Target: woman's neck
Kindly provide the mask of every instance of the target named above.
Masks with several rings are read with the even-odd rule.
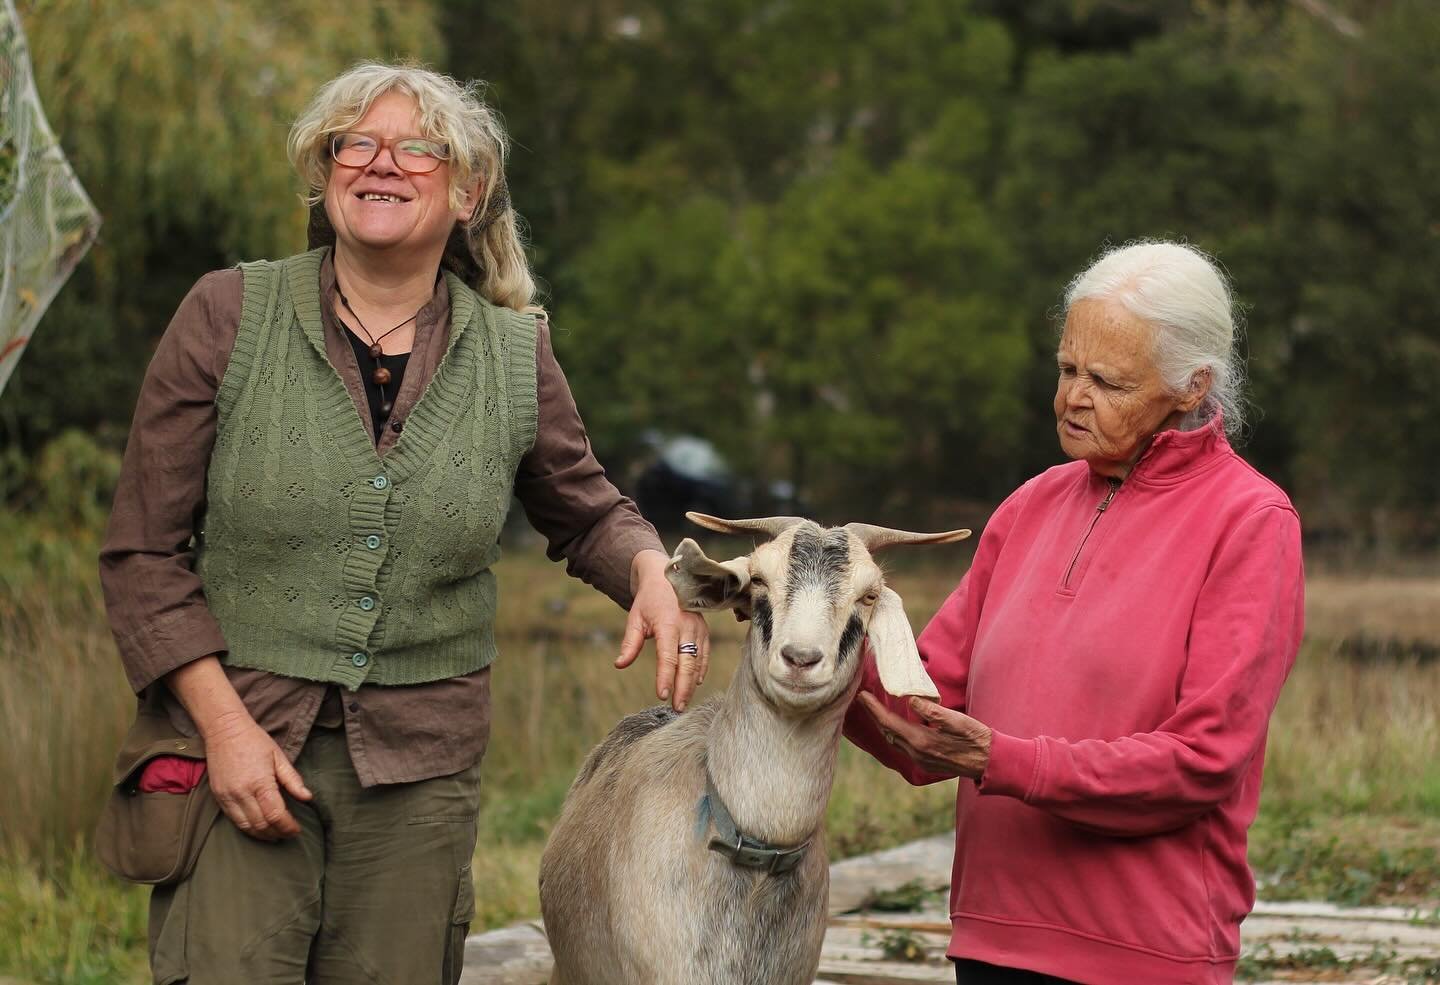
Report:
[[[333,254],[333,261],[338,288],[345,296],[352,308],[357,309],[368,325],[370,316],[377,322],[394,321],[421,308],[433,297],[438,269],[438,260],[432,263],[428,257],[411,264],[397,263],[393,257],[387,257],[381,262],[337,244]]]

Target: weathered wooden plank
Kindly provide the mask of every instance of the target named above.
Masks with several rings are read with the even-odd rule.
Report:
[[[1389,947],[1413,949],[1430,954],[1440,955],[1440,927],[1379,920],[1355,920],[1344,918],[1252,917],[1242,925],[1242,941],[1247,945],[1279,939],[1292,939],[1323,942],[1340,941],[1362,944],[1377,944]]]
[[[846,985],[911,985],[915,983],[944,983],[954,985],[955,973],[949,962],[917,964],[898,962],[879,962],[846,960],[822,958],[819,971],[827,980]]]
[[[1242,953],[1254,955],[1258,953],[1280,957],[1311,953],[1322,948],[1334,954],[1336,958],[1343,961],[1356,960],[1362,961],[1377,954],[1391,956],[1400,960],[1420,959],[1435,960],[1438,954],[1432,945],[1397,944],[1383,941],[1312,938],[1307,936],[1303,939],[1273,939],[1245,944],[1242,948]]]
[[[829,913],[835,914],[857,910],[872,893],[895,890],[911,882],[918,882],[928,889],[940,889],[949,885],[954,853],[954,833],[950,832],[902,845],[892,849],[840,861],[831,865],[831,881],[829,899]]]
[[[948,940],[952,927],[951,922],[944,913],[930,912],[906,913],[880,913],[864,911],[860,913],[833,916],[828,923],[832,927],[852,927],[867,930],[907,930],[943,934]]]
[[[885,954],[883,948],[886,941],[901,940],[909,941],[922,948],[928,961],[936,962],[943,961],[950,937],[948,927],[942,932],[920,932],[906,928],[903,938],[897,938],[880,931],[856,926],[838,927],[831,926],[827,931],[824,939],[822,953],[824,958],[881,962],[895,959]]]
[[[516,925],[468,937],[466,943],[465,966],[459,985],[546,985],[553,966],[553,959],[541,924],[536,922]]]
[[[831,867],[830,918],[817,985],[905,985],[954,981],[951,966],[943,957],[950,931],[947,910],[934,904],[913,913],[852,912],[873,893],[893,891],[913,881],[930,890],[947,886],[953,855],[953,833],[947,833],[882,852],[838,862]],[[1261,901],[1242,926],[1243,951],[1281,956],[1327,947],[1340,959],[1365,958],[1377,950],[1398,956],[1440,959],[1440,927],[1435,908],[1340,907],[1333,904],[1301,901],[1272,903]],[[553,964],[540,922],[535,921],[473,936],[467,943],[466,966],[461,985],[545,985]],[[886,960],[882,948],[887,935],[910,933],[924,946],[928,958],[919,964]],[[1317,985],[1297,978],[1285,978],[1270,985]],[[1369,985],[1385,982],[1368,976]]]
[[[1305,901],[1289,901],[1273,902],[1257,900],[1251,916],[1347,919],[1366,921],[1392,921],[1409,924],[1433,924],[1440,927],[1440,900],[1433,901],[1424,907],[1347,907],[1325,902]]]

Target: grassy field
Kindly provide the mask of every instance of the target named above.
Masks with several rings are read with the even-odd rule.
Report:
[[[1252,859],[1269,898],[1326,898],[1342,902],[1440,905],[1440,659],[1440,572],[1423,566],[1400,575],[1313,573],[1309,584],[1309,639],[1275,716],[1268,755],[1265,797],[1252,841]],[[104,621],[94,570],[94,534],[47,531],[0,513],[0,712],[7,738],[0,746],[0,892],[0,974],[45,984],[142,982],[145,892],[111,880],[88,855],[85,839],[105,792],[112,751],[133,710]],[[549,825],[582,756],[622,715],[653,703],[653,661],[620,673],[610,668],[622,623],[618,609],[532,550],[519,549],[502,561],[502,660],[496,667],[494,724],[475,873],[482,927],[536,914],[535,872]],[[863,852],[943,829],[951,822],[952,788],[912,789],[845,746],[829,815],[832,855]],[[935,548],[892,573],[917,625],[942,601],[965,560],[954,548]],[[726,618],[712,620],[717,659],[700,697],[724,689],[742,628]]]

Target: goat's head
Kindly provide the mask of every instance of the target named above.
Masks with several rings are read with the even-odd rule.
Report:
[[[858,668],[862,638],[869,636],[884,687],[893,694],[939,697],[922,664],[899,596],[885,585],[883,574],[870,553],[895,544],[948,543],[969,537],[968,529],[924,534],[854,523],[830,530],[798,517],[728,520],[688,512],[691,521],[714,531],[766,537],[751,554],[720,563],[709,558],[692,538],[683,540],[669,564],[668,575],[683,608],[698,612],[731,609],[753,621],[744,653],[762,694],[775,705],[803,713],[827,705],[849,688]]]

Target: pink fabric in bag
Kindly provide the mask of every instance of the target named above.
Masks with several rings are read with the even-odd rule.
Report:
[[[142,771],[137,790],[142,793],[157,793],[185,794],[198,785],[207,770],[205,761],[173,756],[159,756],[149,762]]]

